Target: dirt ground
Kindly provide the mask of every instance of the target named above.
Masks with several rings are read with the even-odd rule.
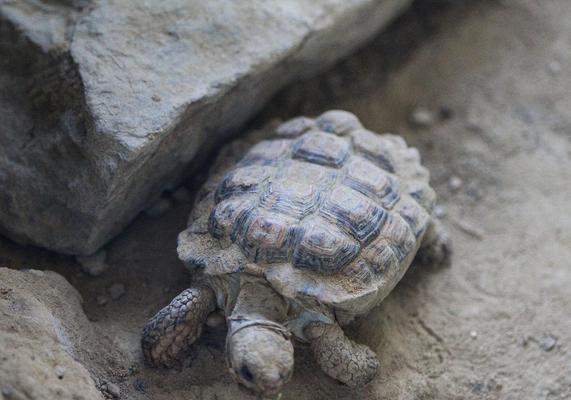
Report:
[[[413,265],[403,280],[381,306],[352,326],[352,336],[375,349],[381,362],[381,372],[374,382],[362,390],[349,390],[324,375],[302,347],[297,347],[295,376],[283,392],[283,399],[571,399],[571,3],[567,0],[458,1],[441,7],[418,5],[361,52],[317,79],[287,89],[272,102],[253,125],[277,116],[286,117],[301,113],[314,115],[331,108],[347,109],[358,115],[366,127],[377,132],[398,132],[420,151],[439,196],[439,210],[451,232],[455,250],[452,267],[440,269]],[[158,218],[142,216],[107,247],[109,270],[99,277],[88,277],[71,259],[35,249],[22,248],[3,239],[0,243],[0,264],[16,268],[28,267],[53,269],[63,274],[82,294],[88,319],[106,331],[123,357],[110,361],[104,346],[87,366],[100,388],[106,381],[119,385],[123,399],[219,399],[254,398],[234,385],[224,365],[224,332],[208,331],[195,347],[188,366],[181,371],[157,371],[143,367],[139,346],[140,332],[145,320],[188,285],[189,277],[176,256],[176,235],[183,229],[190,207],[188,202],[181,202]],[[411,114],[421,106],[435,119],[426,126],[411,123]],[[114,301],[105,293],[114,282],[125,285],[125,294]],[[188,185],[196,189],[198,178]],[[103,306],[101,295],[110,299]]]

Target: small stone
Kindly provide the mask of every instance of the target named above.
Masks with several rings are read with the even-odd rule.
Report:
[[[14,391],[10,388],[4,387],[6,388],[2,388],[0,392],[4,397],[4,398],[8,400],[8,399],[12,399],[14,395]]]
[[[156,102],[160,102],[162,100],[160,96],[158,95],[153,95],[151,98],[152,100]]]
[[[454,224],[457,227],[462,231],[467,234],[479,240],[483,240],[485,233],[482,229],[465,220],[461,220],[459,221],[455,221]]]
[[[445,121],[452,119],[454,116],[454,111],[450,108],[446,106],[442,106],[439,110],[439,116],[440,120]]]
[[[105,250],[101,250],[89,256],[79,256],[75,258],[80,264],[83,271],[88,274],[95,277],[101,275],[104,271],[108,269],[108,265],[106,261],[107,254]]]
[[[451,190],[456,191],[460,189],[463,185],[463,183],[462,179],[457,176],[453,175],[455,176],[451,176],[448,181],[448,185]]]
[[[416,127],[423,128],[427,128],[431,126],[435,123],[435,117],[433,113],[428,109],[424,107],[418,107],[412,112],[409,118],[410,124]]]
[[[125,294],[125,287],[123,284],[119,283],[115,283],[109,287],[108,292],[112,299],[115,300],[119,299],[121,297]]]
[[[477,331],[473,330],[471,331],[470,332],[470,336],[472,339],[476,339],[478,336],[478,335]]]
[[[434,215],[438,218],[442,218],[446,216],[447,215],[447,211],[445,207],[444,206],[436,205],[434,209]]]
[[[561,71],[561,64],[557,60],[553,60],[548,64],[548,68],[549,72],[553,75],[558,75]]]
[[[482,129],[480,120],[476,115],[470,114],[467,119],[465,125],[468,130],[475,132],[480,132]]]
[[[58,379],[63,379],[64,375],[65,375],[65,371],[66,371],[64,367],[60,366],[56,366],[54,370],[55,373]]]
[[[189,203],[192,197],[190,190],[184,186],[181,186],[172,193],[172,196],[174,200],[180,203]]]
[[[552,335],[548,334],[550,335],[545,335],[540,338],[539,337],[538,343],[539,347],[544,351],[548,352],[554,349],[557,343],[557,338],[556,338]]]
[[[106,384],[106,390],[111,396],[115,398],[119,398],[121,393],[121,391],[118,385],[117,385],[113,383],[109,382],[107,383]]]
[[[173,205],[171,201],[167,198],[163,196],[156,202],[150,207],[145,210],[145,214],[150,217],[155,218],[160,216],[164,214],[171,209]]]
[[[103,295],[100,295],[96,297],[96,302],[99,306],[103,306],[107,304],[108,300],[108,298],[107,297]]]
[[[530,339],[528,336],[523,336],[518,339],[518,343],[520,347],[527,347],[528,344]]]

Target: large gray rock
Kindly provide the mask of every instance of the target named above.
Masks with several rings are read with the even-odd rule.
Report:
[[[166,189],[174,186],[218,144],[229,137],[279,89],[293,80],[306,77],[330,65],[369,38],[409,4],[412,0],[290,0],[286,1],[170,0],[160,1],[0,0],[0,156],[0,224],[4,232],[16,240],[28,242],[66,253],[91,254],[117,233],[142,209]]]

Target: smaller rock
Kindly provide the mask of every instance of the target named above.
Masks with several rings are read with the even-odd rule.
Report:
[[[554,336],[549,334],[550,335],[545,335],[540,338],[539,337],[538,343],[539,347],[544,351],[548,352],[554,349],[557,344],[557,340]]]
[[[10,388],[4,387],[6,388],[2,388],[0,392],[5,399],[8,400],[13,398],[14,396],[14,391]]]
[[[65,368],[61,366],[56,366],[54,369],[54,371],[58,379],[63,379],[63,378],[65,374]]]
[[[109,286],[108,292],[112,299],[115,300],[119,299],[121,297],[125,294],[125,287],[123,284],[119,283],[113,283],[110,288]]]
[[[458,221],[454,221],[454,225],[460,229],[460,230],[469,235],[479,240],[483,240],[485,233],[482,229],[465,220],[460,220]]]
[[[108,265],[106,261],[107,254],[105,250],[101,250],[89,256],[79,256],[75,258],[80,264],[83,271],[92,276],[97,276],[101,275],[104,271],[108,269]]]
[[[435,117],[433,113],[428,109],[424,107],[418,107],[412,111],[409,117],[409,121],[412,126],[420,128],[427,128],[431,126],[435,123]]]
[[[451,190],[456,191],[460,189],[463,185],[463,183],[462,179],[457,176],[454,175],[450,177],[448,181],[448,186]]]
[[[482,130],[480,118],[473,114],[469,114],[466,121],[465,125],[467,129],[473,132],[481,132]]]
[[[441,108],[440,106],[439,112],[438,112],[440,120],[445,121],[452,119],[454,116],[454,111],[450,108],[446,106],[442,106]]]
[[[164,214],[172,208],[173,204],[171,200],[163,196],[156,202],[150,207],[145,210],[145,214],[150,217],[155,218],[160,216]]]
[[[447,215],[447,211],[445,207],[440,205],[436,205],[434,209],[434,215],[438,218],[442,218],[446,216]]]
[[[471,331],[470,332],[470,336],[472,339],[476,339],[478,336],[478,335],[477,331],[473,330]]]
[[[121,393],[120,387],[114,383],[108,382],[106,384],[106,390],[111,396],[115,398],[119,398]]]
[[[553,75],[558,75],[561,71],[561,63],[556,60],[551,60],[553,61],[549,62],[548,67],[549,72]]]
[[[189,203],[192,197],[190,190],[186,187],[185,186],[181,186],[172,193],[172,196],[174,200],[180,203]]]
[[[103,295],[100,295],[96,297],[96,301],[99,306],[103,306],[107,304],[108,300],[108,298],[107,297]]]

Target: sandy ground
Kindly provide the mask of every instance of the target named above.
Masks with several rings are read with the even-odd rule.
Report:
[[[312,115],[333,107],[354,111],[370,130],[398,132],[420,150],[439,196],[440,211],[453,236],[455,251],[452,267],[443,269],[414,266],[385,302],[351,328],[352,336],[374,348],[381,361],[381,373],[373,383],[362,390],[350,391],[322,374],[302,346],[296,349],[296,370],[292,381],[286,388],[281,399],[571,399],[571,23],[571,2],[564,0],[467,1],[444,7],[416,6],[390,30],[349,60],[310,83],[294,86],[282,93],[253,124],[278,116],[286,117],[301,113]],[[87,317],[110,336],[116,349],[125,356],[111,365],[105,348],[86,366],[100,387],[107,381],[118,384],[124,399],[222,399],[253,398],[236,386],[225,369],[223,350],[224,332],[206,331],[183,371],[159,371],[143,368],[139,346],[140,330],[146,319],[187,286],[190,278],[175,256],[176,235],[185,225],[190,206],[180,202],[160,218],[141,217],[107,247],[109,270],[99,277],[89,277],[69,258],[18,246],[4,240],[0,242],[0,262],[3,266],[49,268],[62,273],[82,294]],[[409,115],[417,107],[426,107],[436,120],[427,127],[412,126]],[[114,282],[125,285],[125,294],[114,301],[106,292]],[[109,302],[100,306],[103,295]],[[196,189],[197,179],[188,185]]]

